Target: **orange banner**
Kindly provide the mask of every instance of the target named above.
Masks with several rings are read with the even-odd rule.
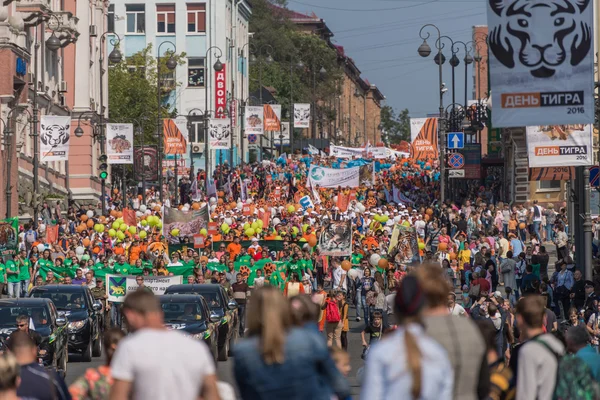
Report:
[[[575,167],[546,167],[542,168],[529,168],[529,181],[536,181],[559,180],[568,180],[575,177]]]
[[[281,105],[277,105],[265,104],[263,107],[263,111],[264,131],[273,131],[277,132],[280,131],[281,125]]]
[[[163,122],[164,153],[164,154],[168,154],[175,155],[175,154],[182,155],[187,153],[187,141],[181,131],[177,126],[173,119],[164,119]]]
[[[342,192],[340,192],[337,196],[337,202],[336,206],[337,206],[340,212],[345,212],[348,208],[349,203],[350,199],[350,193],[346,194]]]
[[[134,210],[126,208],[124,208],[123,211],[123,220],[127,225],[132,226],[136,226],[137,224],[136,219],[136,215]]]
[[[46,242],[49,244],[55,244],[58,238],[58,225],[54,225],[54,226],[49,225],[46,229]]]
[[[438,122],[437,118],[426,118],[426,119],[418,134],[413,141],[411,145],[411,158],[418,160],[430,160],[437,159],[439,156],[437,136],[438,138]]]

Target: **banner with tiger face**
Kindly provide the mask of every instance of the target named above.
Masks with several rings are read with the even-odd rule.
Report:
[[[44,115],[41,117],[40,132],[40,162],[55,161],[67,161],[69,156],[71,118],[67,116],[56,116]]]

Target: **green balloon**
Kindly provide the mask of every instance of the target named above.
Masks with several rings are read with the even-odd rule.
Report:
[[[135,226],[130,226],[128,229],[129,233],[134,234],[138,231],[137,230]]]
[[[121,224],[119,228],[119,229],[121,232],[125,232],[128,228],[129,227],[125,224]]]
[[[251,224],[251,228],[255,230],[255,229],[259,228],[259,226],[257,222],[255,221]]]
[[[116,230],[118,230],[120,225],[120,223],[116,221],[115,220],[112,224],[112,228]]]
[[[245,230],[245,234],[249,237],[251,237],[255,234],[255,230],[253,228],[249,228]]]
[[[206,228],[202,228],[200,231],[200,234],[204,236],[207,236],[207,232],[208,233]]]
[[[262,220],[261,221],[260,219],[256,221],[258,225],[258,227],[262,229],[264,224]]]
[[[251,227],[250,223],[246,222],[243,226],[244,231],[250,228]]]
[[[144,227],[148,225],[148,222],[146,220],[142,220],[141,223],[142,226]]]
[[[225,231],[228,231],[229,227],[229,225],[225,222],[221,224],[221,229],[224,233],[228,233]]]
[[[110,229],[108,232],[110,237],[114,238],[115,237],[117,233],[115,229]]]
[[[142,231],[139,232],[139,237],[142,239],[146,238],[147,234],[147,232],[142,230]]]
[[[121,240],[123,240],[125,238],[125,234],[121,231],[118,231],[117,234],[117,238]]]

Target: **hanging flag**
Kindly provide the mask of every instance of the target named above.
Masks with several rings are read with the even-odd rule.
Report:
[[[264,131],[280,132],[281,128],[281,105],[275,104],[263,104],[264,124]]]
[[[437,118],[411,118],[411,137],[412,141],[411,148],[412,158],[418,160],[435,160],[439,157],[437,136],[438,138],[438,122]]]
[[[262,135],[264,132],[264,110],[262,106],[245,106],[244,125],[244,130],[246,135],[257,134]]]
[[[337,194],[337,201],[336,205],[340,212],[345,212],[348,208],[349,203],[350,199],[350,194],[348,193],[344,193],[343,191]]]
[[[56,116],[42,115],[40,123],[40,158],[42,162],[51,161],[67,161],[69,157],[70,137],[71,118],[63,116]]]
[[[294,128],[309,128],[310,124],[311,116],[311,104],[294,104]]]
[[[240,188],[240,199],[244,202],[246,201],[247,197],[247,188],[245,180],[242,180],[240,176],[239,180]]]
[[[135,211],[131,209],[127,208],[123,208],[123,222],[127,225],[131,226],[135,226],[137,225]]]
[[[175,120],[171,119],[163,119],[164,154],[171,155],[183,155],[187,153],[187,140],[183,133],[179,128]]]
[[[308,144],[308,150],[309,154],[314,155],[319,155],[320,151],[317,148],[310,144]]]
[[[106,123],[106,131],[107,147],[106,151],[108,162],[108,164],[133,164],[133,124],[118,124]]]
[[[222,149],[231,149],[231,121],[228,119],[209,119],[209,149],[213,150]]]
[[[48,225],[46,228],[46,242],[49,244],[53,244],[57,242],[58,236],[58,225]]]

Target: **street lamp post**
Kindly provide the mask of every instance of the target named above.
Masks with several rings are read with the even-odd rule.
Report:
[[[163,153],[163,138],[161,134],[162,130],[161,127],[162,123],[161,110],[161,93],[160,95],[161,87],[161,49],[164,44],[170,44],[173,48],[173,53],[176,53],[176,45],[170,41],[164,41],[158,46],[157,59],[157,129],[158,151],[158,169],[159,199],[162,204],[164,200],[163,187],[163,173],[162,169]],[[171,71],[175,70],[178,61],[171,55],[166,63],[167,69]]]
[[[441,53],[442,47],[440,47],[441,43],[441,33],[438,27],[432,24],[426,24],[419,30],[419,35],[423,42],[418,48],[418,52],[421,57],[428,57],[431,52],[431,48],[427,42],[427,39],[432,35],[428,32],[422,32],[428,27],[434,28],[438,35],[438,38],[435,45],[438,51],[438,53],[435,58],[439,60],[437,64],[439,68],[439,84],[438,88],[439,92],[439,118],[438,127],[440,139],[440,176],[440,200],[443,205],[445,198],[445,154],[446,144],[445,129],[443,117],[444,112],[443,99],[443,95],[442,66],[443,54]]]
[[[205,145],[205,175],[206,173],[205,186],[207,199],[208,199],[209,181],[210,175],[209,171],[210,167],[209,154],[209,139],[208,128],[209,116],[210,114],[208,110],[208,92],[207,85],[205,85],[205,98],[204,121]],[[223,67],[220,58],[222,55],[222,50],[217,46],[212,46],[206,50],[205,60],[208,60],[208,56],[211,50],[215,49],[215,55],[217,59],[213,66],[214,71],[221,71]],[[208,75],[209,68],[206,68],[207,74],[206,72],[205,82],[209,82],[209,73]]]
[[[142,157],[142,164],[141,168],[142,170],[141,174],[142,180],[142,200],[143,204],[146,204],[146,174],[145,151],[145,139],[144,137],[145,133],[143,127],[143,122],[149,120],[148,116],[143,116],[139,119],[135,119],[133,120],[135,127],[137,136],[140,138]]]
[[[290,83],[289,106],[289,111],[290,115],[289,119],[290,125],[289,129],[290,141],[290,154],[293,155],[294,153],[294,114],[293,91],[293,78],[294,62],[293,58],[290,58]],[[301,59],[295,65],[296,69],[300,70],[304,69],[305,66]]]

